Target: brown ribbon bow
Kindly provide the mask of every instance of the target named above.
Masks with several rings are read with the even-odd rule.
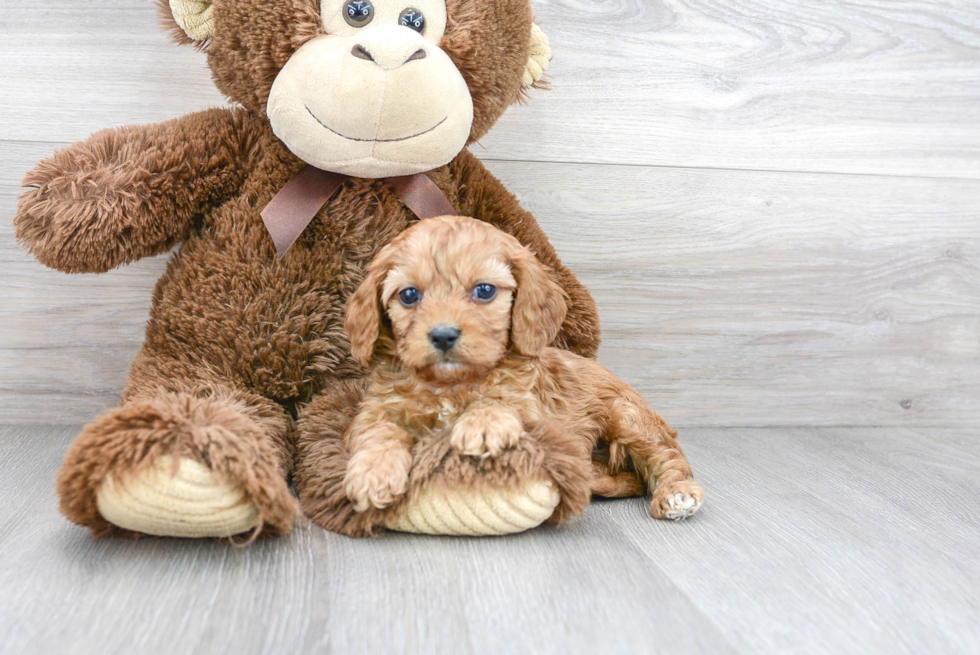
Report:
[[[326,171],[307,165],[277,193],[261,213],[263,221],[274,242],[278,259],[282,259],[288,250],[338,188],[347,180],[348,176]],[[421,219],[445,215],[457,215],[456,211],[445,195],[426,174],[420,173],[408,176],[385,178],[385,182],[406,206]]]

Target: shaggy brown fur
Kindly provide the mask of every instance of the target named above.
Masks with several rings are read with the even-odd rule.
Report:
[[[649,408],[639,394],[594,361],[547,345],[559,330],[566,311],[564,293],[530,251],[512,237],[481,222],[460,216],[428,219],[406,231],[380,252],[349,305],[346,320],[353,353],[365,366],[372,365],[365,401],[340,439],[341,422],[319,429],[334,436],[333,443],[301,440],[300,448],[328,449],[334,473],[325,479],[322,469],[316,490],[308,484],[302,500],[315,519],[328,527],[352,534],[367,534],[398,513],[425,485],[455,483],[460,471],[482,471],[481,480],[513,485],[520,481],[550,479],[544,463],[570,457],[558,483],[565,500],[558,517],[580,510],[589,494],[591,470],[597,475],[591,490],[604,495],[625,495],[643,491],[645,482],[652,494],[651,513],[656,518],[685,518],[699,509],[703,496],[671,428]],[[433,329],[454,326],[459,335],[449,348],[434,345]],[[601,438],[609,447],[609,461],[591,466],[589,457]],[[496,295],[487,301],[475,297],[475,287],[484,284],[495,286]],[[405,288],[417,291],[422,299],[407,304],[398,298]]]
[[[134,471],[162,453],[188,455],[241,482],[272,529],[287,531],[297,506],[286,491],[297,418],[304,427],[307,446],[297,451],[297,487],[306,498],[334,469],[330,447],[309,445],[316,431],[327,437],[356,404],[362,367],[352,359],[342,323],[343,309],[375,254],[415,219],[381,181],[352,179],[329,201],[280,263],[258,213],[303,164],[275,137],[265,116],[265,101],[276,73],[300,44],[317,33],[316,5],[312,0],[223,0],[215,3],[216,35],[205,47],[216,84],[239,108],[208,110],[156,125],[107,130],[59,152],[28,173],[14,223],[18,239],[44,264],[68,272],[100,272],[183,243],[156,288],[144,346],[133,365],[121,406],[91,423],[68,451],[58,482],[63,511],[72,520],[102,533],[110,528],[95,510],[94,493],[106,475]],[[450,24],[443,44],[471,86],[476,114],[470,140],[482,135],[518,95],[531,18],[527,0],[449,0]],[[469,152],[463,151],[448,165],[428,173],[460,213],[474,216],[514,235],[554,269],[572,304],[555,344],[590,357],[597,351],[599,329],[595,306],[589,294],[560,262],[535,220]],[[542,467],[571,468],[564,460],[544,461],[540,450],[528,455]],[[467,481],[481,473],[473,470],[456,478]]]

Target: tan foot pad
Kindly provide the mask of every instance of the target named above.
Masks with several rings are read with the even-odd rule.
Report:
[[[388,521],[386,527],[392,530],[427,534],[473,536],[501,535],[521,532],[537,526],[550,517],[560,501],[560,495],[550,482],[530,482],[522,489],[498,488],[481,491],[466,489],[424,489],[414,503],[410,504],[397,519]]]
[[[98,511],[109,522],[122,528],[152,535],[195,538],[210,537],[226,537],[253,530],[260,522],[257,508],[249,501],[240,483],[219,480],[206,465],[187,458],[181,459],[175,475],[171,475],[172,459],[168,456],[161,456],[149,467],[121,481],[110,476],[103,482],[96,495]]]

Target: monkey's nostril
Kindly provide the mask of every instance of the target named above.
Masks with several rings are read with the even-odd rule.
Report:
[[[374,58],[368,50],[361,45],[359,44],[353,46],[351,53],[353,56],[359,58],[374,62]]]
[[[422,59],[426,58],[427,54],[425,50],[420,48],[407,59],[405,63],[410,61]]]
[[[460,336],[461,332],[457,327],[450,325],[436,325],[429,333],[430,342],[437,348],[443,352],[447,352],[452,349]]]

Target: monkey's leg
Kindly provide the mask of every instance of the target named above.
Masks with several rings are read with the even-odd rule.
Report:
[[[297,425],[296,462],[294,481],[304,514],[312,521],[327,529],[354,536],[370,535],[381,527],[382,520],[369,520],[374,513],[357,513],[346,495],[344,482],[351,454],[342,436],[358,414],[366,383],[363,379],[349,379],[326,384],[323,390],[308,404],[301,408]]]
[[[299,510],[286,482],[293,458],[289,441],[290,420],[278,404],[253,392],[222,381],[193,376],[180,363],[153,361],[141,357],[135,362],[122,405],[99,416],[85,428],[67,452],[57,482],[62,512],[71,520],[100,534],[122,531],[177,537],[225,537],[258,529],[288,533]]]

